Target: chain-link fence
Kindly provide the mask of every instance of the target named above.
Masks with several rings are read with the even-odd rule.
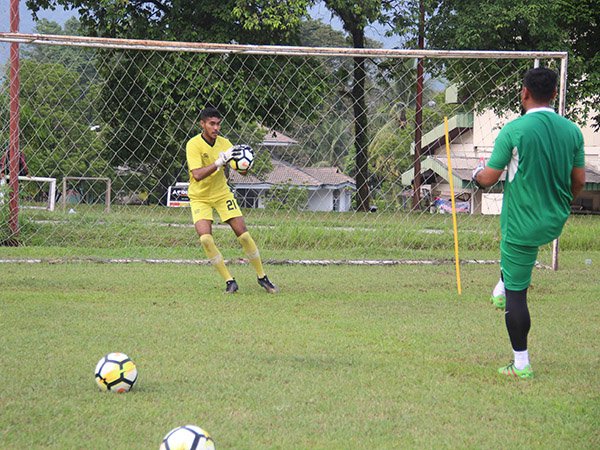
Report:
[[[537,64],[561,70],[563,85],[565,54],[553,53],[452,52],[276,47],[118,40],[0,33],[0,46],[20,42],[20,151],[26,166],[19,182],[19,236],[12,236],[7,223],[7,183],[0,190],[2,241],[16,240],[35,254],[93,256],[104,252],[114,256],[180,258],[199,253],[186,198],[185,142],[200,132],[199,111],[208,105],[218,108],[224,116],[222,133],[234,143],[250,144],[258,157],[249,176],[229,172],[230,183],[263,252],[301,257],[450,259],[454,256],[449,181],[453,177],[461,249],[467,257],[497,256],[502,183],[482,192],[470,183],[471,172],[481,158],[488,158],[500,126],[520,114],[518,96],[523,72]],[[0,150],[4,154],[9,147],[9,64],[7,60],[0,86]],[[452,176],[448,171],[443,117],[448,119]],[[421,89],[416,68],[419,57],[425,69]],[[235,242],[222,232],[221,245],[235,247]]]

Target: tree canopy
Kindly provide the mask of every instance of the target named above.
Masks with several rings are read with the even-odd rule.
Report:
[[[259,44],[278,44],[295,42],[297,29],[302,18],[306,13],[308,0],[296,0],[292,2],[280,2],[273,0],[250,1],[234,0],[204,0],[200,2],[192,0],[170,1],[143,0],[135,1],[75,0],[26,0],[27,7],[35,14],[42,9],[55,8],[58,4],[66,9],[74,9],[78,11],[85,34],[91,36],[184,41],[193,42],[211,42],[224,43],[231,42]]]
[[[368,210],[373,169],[378,179],[400,174],[408,163],[406,145],[397,143],[400,135],[407,143],[414,129],[411,111],[414,87],[412,68],[395,66],[391,71],[383,61],[359,58],[353,60],[279,57],[257,58],[250,55],[99,51],[94,58],[96,73],[86,75],[73,61],[66,67],[79,73],[79,81],[98,75],[102,81],[96,89],[103,108],[96,114],[110,138],[107,142],[111,165],[126,165],[145,172],[164,189],[178,177],[185,162],[181,149],[188,138],[197,131],[197,111],[208,105],[216,106],[225,114],[225,133],[257,137],[255,131],[264,126],[285,131],[311,129],[305,139],[315,154],[301,156],[303,162],[314,164],[336,164],[350,155],[355,159],[350,166],[359,186],[357,208]],[[308,17],[308,9],[317,0],[296,0],[285,2],[274,0],[138,1],[74,0],[26,0],[31,11],[59,6],[79,11],[82,33],[91,36],[223,43],[371,47],[377,44],[366,40],[365,29],[376,22],[389,24],[408,46],[413,46],[418,20],[419,0],[371,0],[360,2],[345,0],[323,0],[323,4],[342,22],[344,31],[337,31]],[[422,0],[427,7],[426,48],[448,49],[513,50],[560,50],[569,52],[569,86],[567,104],[571,113],[585,119],[600,101],[600,38],[598,29],[600,0],[493,0]],[[428,71],[468,87],[470,104],[516,105],[516,91],[522,72],[532,61],[510,65],[494,60],[492,71],[487,61],[446,61],[427,66]],[[50,65],[54,60],[53,47],[38,47],[28,57]],[[390,172],[388,160],[399,161]],[[60,32],[45,24],[47,33]],[[62,68],[48,66],[49,71],[56,73]],[[90,64],[81,67],[89,71]]]
[[[94,115],[97,86],[93,85],[94,69],[85,52],[80,49],[71,49],[66,52],[51,46],[24,46],[21,64],[20,103],[21,133],[23,137],[21,150],[26,157],[29,170],[31,175],[55,177],[79,175],[96,176],[105,171],[106,161],[103,157],[104,146],[97,133],[91,130],[90,123]],[[78,22],[75,18],[65,23],[65,31],[57,23],[44,20],[39,21],[36,26],[36,31],[42,33],[64,34],[77,32]],[[0,101],[7,106],[9,99],[3,97]],[[1,107],[7,114],[8,108]]]
[[[600,0],[560,0],[549,2],[545,0],[428,0],[427,47],[439,49],[460,49],[534,51],[569,51],[567,107],[573,118],[585,119],[600,101]],[[595,121],[600,128],[600,117],[596,110]]]

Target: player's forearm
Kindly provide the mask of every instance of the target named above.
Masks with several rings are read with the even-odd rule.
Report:
[[[571,190],[573,199],[577,198],[582,191],[584,186],[584,184],[578,184],[577,186],[573,185]]]
[[[475,181],[482,187],[488,187],[492,186],[497,183],[503,171],[490,168],[491,167],[485,167],[482,171],[477,174]]]
[[[575,200],[583,190],[584,185],[585,187],[585,182],[581,183],[579,182],[575,182],[577,183],[571,183],[571,193],[573,196],[573,200]]]
[[[213,163],[208,166],[199,168],[192,170],[192,174],[193,178],[197,181],[200,181],[206,178],[211,175],[218,170],[219,167],[214,163]]]
[[[571,174],[571,186],[572,198],[574,199],[580,194],[583,189],[585,185],[585,168],[574,168]]]

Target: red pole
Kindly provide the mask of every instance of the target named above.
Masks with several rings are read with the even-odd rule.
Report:
[[[420,191],[422,182],[421,167],[422,124],[422,108],[423,86],[423,59],[419,58],[417,62],[417,86],[416,101],[415,124],[415,148],[413,172],[414,172],[414,188],[412,209],[420,209],[421,192]],[[418,49],[424,49],[424,1],[420,0],[420,9],[418,31]]]
[[[9,200],[9,227],[12,232],[8,242],[16,243],[19,233],[19,225],[18,221],[19,207],[18,199],[19,189],[19,179],[18,181],[20,156],[19,147],[19,92],[20,88],[19,67],[19,43],[11,43],[10,52],[10,112],[9,135],[9,174],[10,178],[9,183],[11,190]],[[19,33],[19,0],[11,0],[10,5],[10,31],[13,33]]]

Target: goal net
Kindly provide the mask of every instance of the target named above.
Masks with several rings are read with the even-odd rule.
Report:
[[[117,257],[199,258],[201,254],[187,205],[185,143],[199,132],[199,111],[208,105],[218,108],[224,116],[222,134],[235,143],[251,144],[258,158],[247,177],[230,171],[229,181],[265,259],[366,259],[453,260],[454,250],[450,184],[453,179],[461,258],[482,260],[497,259],[503,183],[480,191],[470,182],[471,172],[481,158],[489,158],[498,129],[519,114],[518,94],[524,71],[539,64],[564,72],[564,53],[453,52],[251,46],[142,41],[0,33],[0,46],[20,42],[20,149],[26,156],[31,176],[52,178],[71,187],[62,201],[77,201],[76,214],[69,214],[70,208],[19,210],[19,218],[29,224],[20,232],[19,241],[30,248],[56,248],[59,254],[90,257],[103,252]],[[6,148],[9,136],[9,81],[7,64],[0,86],[0,140]],[[215,220],[215,237],[228,257],[240,256],[233,234]],[[417,63],[420,59],[425,70],[421,90],[417,79]],[[446,154],[444,118],[448,121],[450,162]],[[564,75],[557,106],[564,109]],[[550,248],[542,250],[540,259],[550,264]]]

